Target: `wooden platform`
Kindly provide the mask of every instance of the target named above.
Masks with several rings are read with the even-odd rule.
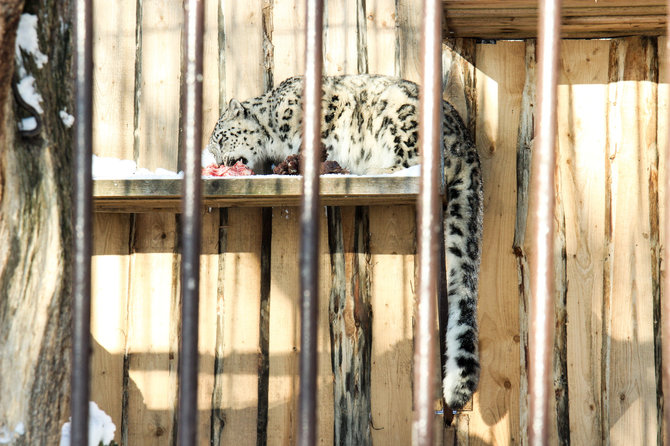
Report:
[[[562,36],[566,38],[599,38],[641,35],[664,35],[666,19],[666,9],[665,2],[660,0],[565,0],[563,5]],[[537,36],[538,2],[527,0],[444,0],[445,37],[471,37],[485,39],[508,39],[531,38]]]
[[[239,207],[296,206],[300,205],[301,189],[301,178],[286,176],[252,176],[244,177],[203,180],[203,207]],[[134,212],[179,211],[180,207],[182,179],[128,179],[124,180],[94,180],[94,209],[99,212]],[[323,176],[321,180],[321,197],[323,205],[415,204],[419,189],[419,178],[403,176]]]

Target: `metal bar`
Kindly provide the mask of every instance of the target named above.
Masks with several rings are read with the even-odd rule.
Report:
[[[78,0],[75,5],[74,15],[75,46],[74,59],[75,81],[75,98],[74,153],[73,216],[74,234],[72,310],[73,336],[71,390],[71,445],[88,445],[89,392],[91,261],[91,243],[92,185],[91,170],[92,148],[92,0]]]
[[[418,208],[418,225],[417,230],[419,263],[418,274],[418,300],[415,351],[414,356],[414,401],[415,413],[413,423],[413,445],[432,445],[434,412],[433,408],[436,387],[435,364],[435,324],[440,237],[441,224],[439,220],[441,205],[439,190],[441,176],[442,136],[442,92],[441,41],[442,2],[438,0],[424,0],[423,27],[421,49],[423,55],[422,66],[422,85],[420,97],[420,124],[419,131],[422,160],[421,166],[420,192],[417,204]]]
[[[530,351],[530,363],[529,380],[530,400],[529,445],[548,445],[549,423],[549,404],[551,397],[554,314],[553,296],[554,290],[553,233],[555,194],[554,183],[556,126],[556,96],[558,53],[560,42],[560,0],[543,0],[540,4],[538,50],[538,115],[535,144],[532,155],[529,220],[529,249],[531,281],[530,329],[529,347]]]
[[[670,191],[670,142],[665,149],[665,162],[664,169],[665,191],[666,196],[663,203],[664,211],[664,227],[665,241],[663,249],[664,268],[661,307],[661,346],[662,350],[661,355],[663,402],[663,424],[662,429],[664,445],[670,445],[670,240],[670,204],[668,198]],[[670,0],[667,5],[666,38],[666,76],[670,76]],[[666,131],[670,132],[670,116],[669,114]],[[668,83],[670,79],[663,80]]]
[[[181,259],[181,275],[182,321],[180,351],[179,385],[178,445],[197,445],[197,390],[198,352],[199,280],[201,236],[201,153],[200,149],[202,141],[202,88],[204,9],[202,0],[189,0],[184,3],[185,19],[182,85],[182,138],[184,178],[183,187],[181,231],[182,254]]]
[[[302,161],[303,171],[303,194],[301,204],[300,284],[301,294],[301,333],[298,435],[298,445],[309,446],[316,444],[316,405],[318,302],[319,201],[319,155],[321,142],[320,135],[322,52],[323,0],[306,0],[306,25],[305,70],[303,98],[304,116]]]

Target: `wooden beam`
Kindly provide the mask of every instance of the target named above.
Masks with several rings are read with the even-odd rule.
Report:
[[[298,204],[301,196],[300,177],[257,176],[251,177],[203,180],[203,207],[253,206],[257,207],[287,205],[294,206]],[[178,212],[181,189],[181,179],[130,179],[126,180],[94,180],[94,207],[97,212],[150,212],[160,210],[170,210]],[[321,177],[322,199],[325,205],[383,204],[411,204],[418,193],[418,177],[387,176],[367,177],[348,177]]]
[[[617,0],[598,2],[563,1],[562,38],[584,38],[641,35],[664,35],[666,19],[664,2],[660,0],[623,1]],[[537,1],[493,1],[481,0],[467,1],[445,0],[444,5],[445,26],[444,37],[474,37],[484,39],[513,39],[537,37],[537,20],[538,16]]]

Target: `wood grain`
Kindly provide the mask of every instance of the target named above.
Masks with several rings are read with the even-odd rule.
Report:
[[[477,82],[478,114],[476,143],[482,161],[483,181],[485,186],[483,248],[479,292],[480,352],[482,368],[479,390],[474,397],[474,412],[470,418],[471,444],[513,444],[520,441],[519,422],[519,351],[520,347],[517,274],[512,246],[515,226],[516,188],[515,168],[516,162],[517,133],[525,73],[525,45],[521,42],[507,42],[494,45],[479,45],[477,56],[478,65]]]
[[[220,298],[220,310],[223,315],[223,367],[221,404],[225,424],[221,441],[225,444],[240,444],[251,445],[256,444],[258,383],[260,294],[261,279],[260,274],[261,226],[261,210],[257,208],[249,209],[232,209],[228,210],[226,251],[223,255],[223,287]]]
[[[141,4],[141,33],[137,57],[140,63],[138,73],[139,89],[136,93],[139,106],[137,127],[138,149],[137,163],[139,167],[144,167],[153,170],[160,168],[177,171],[180,164],[179,157],[179,130],[181,51],[181,29],[183,21],[183,9],[180,3],[167,0],[143,0]]]
[[[121,159],[133,159],[134,153],[133,147],[134,85],[136,6],[136,0],[123,0],[112,2],[96,2],[93,27],[94,33],[93,37],[95,57],[93,61],[93,123],[93,153],[99,156],[115,157]],[[68,110],[69,114],[74,114],[74,110]]]
[[[300,177],[288,176],[252,176],[244,177],[208,180],[203,180],[203,206],[208,207],[235,206],[258,206],[299,205],[301,194]],[[144,212],[167,209],[179,212],[181,191],[181,180],[94,180],[94,206],[97,211],[132,212]],[[322,203],[330,205],[337,204],[394,203],[414,203],[418,192],[418,177],[383,176],[377,177],[339,176],[326,176],[321,178]]]
[[[665,19],[665,4],[659,0],[647,0],[636,2],[628,0],[618,0],[595,2],[574,1],[563,1],[562,36],[570,38],[607,37],[631,35],[660,35],[664,33]],[[537,26],[538,10],[537,1],[512,1],[478,0],[472,1],[444,0],[445,36],[462,37],[476,37],[485,39],[524,38],[537,37]]]
[[[129,444],[164,445],[171,444],[176,434],[174,428],[177,403],[178,327],[179,264],[175,250],[177,239],[176,216],[170,212],[136,215],[131,248],[130,269],[130,288],[128,300],[128,331],[127,352],[128,358],[127,405],[127,432],[122,434]]]
[[[97,214],[93,220],[93,248],[91,268],[92,273],[91,314],[91,334],[92,348],[90,380],[90,399],[96,402],[101,409],[110,415],[116,427],[115,440],[118,444],[121,439],[121,427],[123,423],[124,365],[126,353],[129,281],[129,259],[131,220],[130,214]]]
[[[607,121],[607,76],[601,68],[609,61],[609,41],[576,41],[564,42],[558,94],[558,125],[557,182],[561,185],[560,203],[565,213],[565,239],[568,283],[563,283],[561,287],[567,294],[567,367],[570,402],[570,442],[576,444],[592,444],[600,442],[602,433],[601,378],[603,335],[601,313],[603,302],[603,276],[605,253],[605,164]]]
[[[278,208],[273,208],[273,223],[271,267],[272,280],[270,294],[270,332],[269,339],[270,371],[268,397],[269,408],[267,430],[267,440],[269,445],[290,445],[296,442],[296,429],[299,368],[298,364],[299,348],[299,289],[297,259],[299,233],[298,216],[300,211],[296,208]]]
[[[216,355],[220,352],[217,321],[220,314],[220,306],[218,282],[219,276],[219,268],[222,256],[219,250],[219,210],[204,213],[202,217],[202,237],[200,263],[199,320],[198,348],[200,353],[199,360],[198,399],[198,443],[203,446],[211,444],[212,434],[218,426],[219,420],[219,405],[214,405],[215,384],[217,379],[217,360],[221,359],[222,355]]]
[[[415,294],[415,211],[413,206],[370,206],[370,215],[371,306],[373,310],[372,339],[371,399],[372,413],[371,423],[373,444],[411,444],[412,404],[412,374]]]
[[[220,81],[224,100],[219,106],[226,107],[230,99],[235,98],[242,101],[259,95],[264,92],[263,74],[264,69],[262,0],[254,0],[241,2],[223,2],[222,5],[224,42],[221,55],[223,66],[223,72]]]
[[[366,35],[368,62],[368,73],[391,75],[398,75],[398,71],[397,60],[398,54],[396,30],[397,17],[395,0],[377,0],[373,1],[366,1],[366,9],[365,14],[367,27],[366,28]]]
[[[657,62],[655,41],[642,38],[614,40],[610,50],[608,118],[608,170],[610,175],[607,182],[612,234],[608,241],[609,261],[605,294],[610,297],[606,302],[607,328],[608,368],[605,379],[608,402],[606,436],[612,444],[624,444],[632,442],[647,444],[657,441],[657,426],[656,389],[654,363],[653,304],[653,270],[650,239],[650,209],[654,205],[650,200],[649,190],[652,179],[650,165],[657,161],[656,126],[656,91]]]
[[[666,214],[664,208],[670,200],[666,187],[668,162],[670,161],[663,155],[667,153],[669,118],[668,109],[668,101],[670,97],[670,91],[668,87],[668,66],[667,37],[659,37],[658,42],[658,51],[659,71],[657,119],[658,123],[657,143],[659,155],[658,177],[659,229],[659,247],[666,247],[668,236],[665,231],[666,226]],[[660,348],[663,342],[661,337],[660,324],[663,317],[660,306],[664,299],[668,298],[670,291],[662,285],[659,294],[659,300],[655,314],[656,329],[655,343],[657,374],[657,401],[663,397],[662,389],[659,389],[661,359]],[[663,280],[670,272],[668,265],[669,260],[661,250],[660,261],[660,276]],[[670,428],[665,422],[668,409],[664,407],[663,410],[659,410],[659,417],[664,418],[658,422],[660,427],[659,432],[661,434]],[[662,407],[659,402],[657,406]]]
[[[273,0],[273,30],[272,41],[274,48],[274,80],[275,86],[288,77],[304,74],[305,30],[305,9],[304,2],[299,0]]]

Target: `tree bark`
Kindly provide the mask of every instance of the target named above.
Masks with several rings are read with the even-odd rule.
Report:
[[[0,244],[0,396],[0,432],[12,437],[11,445],[58,444],[61,426],[69,417],[70,333],[71,315],[70,311],[71,230],[71,131],[62,122],[58,112],[65,109],[72,114],[71,1],[42,0],[3,0],[0,6]],[[38,20],[37,30],[40,50],[49,59],[40,69],[30,54],[22,53],[21,60],[26,73],[35,77],[35,88],[43,98],[40,129],[37,136],[26,138],[16,131],[16,118],[19,114],[17,103],[9,92],[15,68],[14,51],[17,26],[22,12],[36,15]],[[21,422],[26,432],[16,428]]]

